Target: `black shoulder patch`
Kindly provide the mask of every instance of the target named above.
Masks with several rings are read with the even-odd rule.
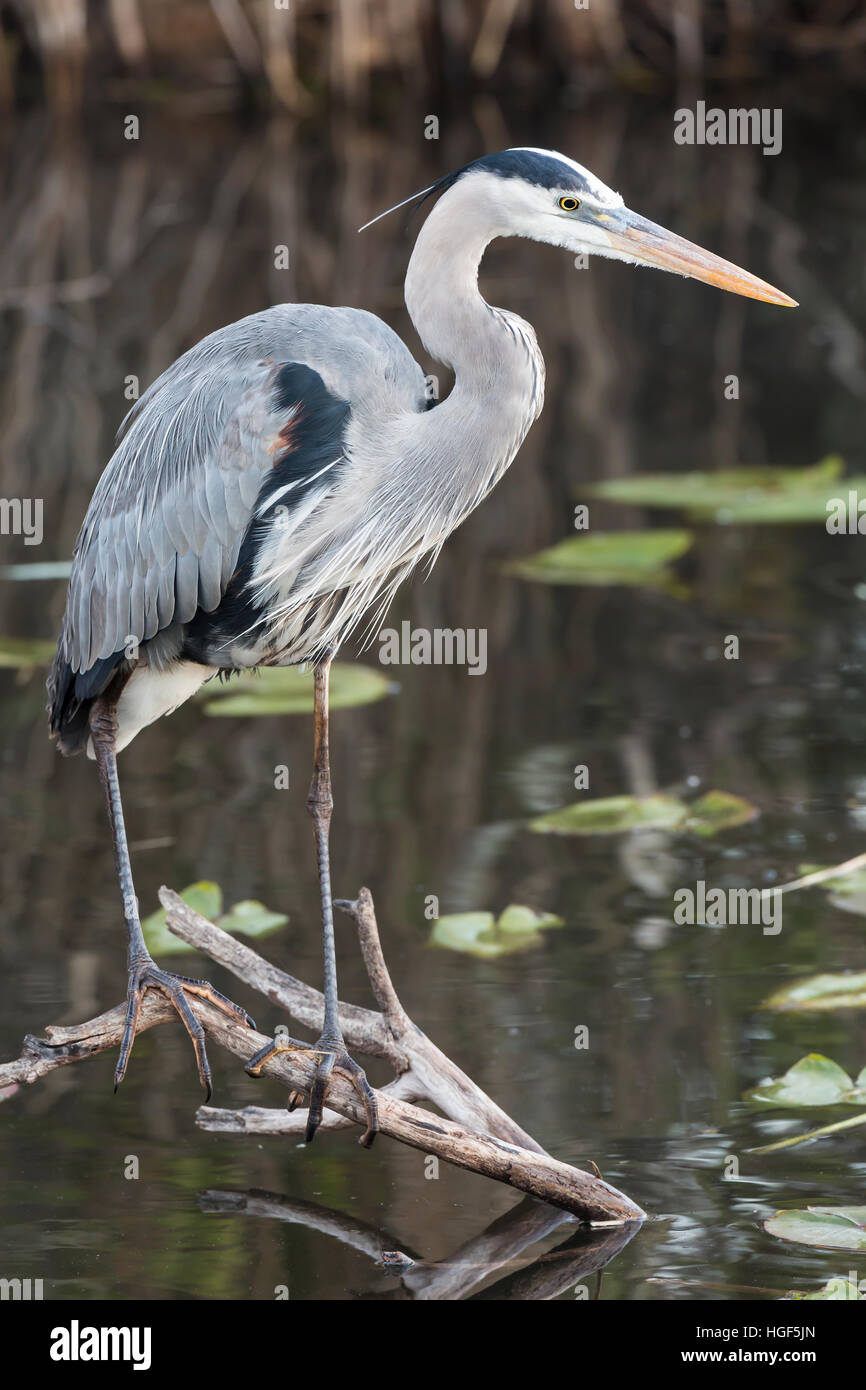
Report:
[[[348,402],[329,391],[318,373],[302,363],[286,363],[279,368],[273,382],[271,405],[274,414],[286,417],[277,435],[273,468],[261,487],[240,549],[236,568],[217,608],[208,614],[200,608],[186,628],[182,657],[216,667],[225,663],[225,649],[250,631],[261,617],[249,586],[261,547],[278,522],[277,508],[284,506],[289,514],[307,494],[309,489],[335,480],[341,470],[346,428],[352,410]]]
[[[341,453],[351,408],[348,402],[328,391],[320,375],[305,364],[287,363],[280,367],[275,379],[272,392],[272,407],[275,413],[285,412],[287,418],[279,432],[273,470],[261,487],[254,511],[258,515],[269,497],[282,491],[288,505],[295,502],[308,484]]]

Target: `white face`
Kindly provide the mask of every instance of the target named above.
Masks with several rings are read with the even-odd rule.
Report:
[[[575,252],[585,251],[597,254],[610,254],[611,247],[600,220],[614,211],[624,209],[623,198],[581,167],[556,155],[578,172],[587,189],[578,191],[565,180],[561,186],[541,186],[517,177],[504,177],[483,170],[469,171],[460,180],[462,193],[471,191],[473,203],[483,208],[495,227],[497,236],[519,236],[560,246]]]
[[[519,177],[506,177],[484,170],[470,170],[459,180],[464,192],[470,192],[477,210],[490,220],[493,236],[520,236],[565,248],[574,254],[584,253],[667,270],[703,281],[754,299],[791,306],[796,302],[758,278],[631,211],[625,206],[622,197],[582,166],[555,151],[526,150],[550,158],[552,181],[556,175],[556,162],[562,163],[580,177],[576,180],[563,178],[563,185],[542,186]]]

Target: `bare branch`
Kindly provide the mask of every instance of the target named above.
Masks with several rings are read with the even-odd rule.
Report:
[[[452,1164],[500,1181],[591,1222],[623,1222],[643,1219],[644,1213],[632,1201],[602,1180],[550,1157],[411,1022],[400,1004],[384,962],[371,898],[363,889],[356,902],[341,904],[357,921],[364,957],[382,1014],[342,1004],[339,1013],[349,1047],[388,1059],[399,1073],[396,1081],[377,1091],[381,1133]],[[172,929],[313,1030],[322,1020],[322,994],[283,972],[195,912],[175,894],[164,888],[160,893]],[[52,1069],[85,1059],[119,1043],[124,1028],[125,1006],[121,1006],[75,1027],[49,1027],[44,1039],[27,1036],[20,1059],[0,1066],[0,1090],[34,1082]],[[210,1038],[245,1062],[270,1039],[237,1023],[192,994],[188,1002]],[[279,1081],[289,1091],[310,1092],[317,1058],[310,1044],[286,1036],[279,1051],[263,1064],[262,1073]],[[236,1113],[203,1107],[196,1117],[202,1128],[258,1133],[294,1133],[298,1119],[251,1106]],[[365,1125],[364,1109],[349,1078],[335,1071],[327,1097],[332,1127],[348,1122]],[[139,1032],[176,1018],[170,1002],[151,992],[144,999]],[[421,1097],[433,1102],[452,1118],[443,1118],[412,1103]]]
[[[324,1013],[324,999],[322,993],[276,967],[246,945],[214,925],[188,905],[177,893],[163,886],[158,895],[166,911],[169,930],[250,985],[298,1022],[317,1033],[321,1030]],[[408,1059],[391,1038],[381,1015],[376,1012],[340,1002],[340,1024],[349,1050],[383,1058],[400,1071],[408,1069]]]
[[[469,1078],[409,1019],[398,999],[382,955],[372,898],[368,889],[361,889],[356,902],[339,901],[339,906],[353,917],[358,925],[361,947],[375,997],[386,1007],[383,1014],[340,1003],[340,1022],[349,1050],[385,1058],[400,1074],[411,1071],[417,1096],[426,1098],[457,1122],[484,1131],[529,1150],[544,1153],[543,1148]],[[215,927],[168,888],[159,890],[170,930],[278,1004],[294,1019],[318,1032],[323,1019],[323,997],[320,992],[283,973],[251,949]]]

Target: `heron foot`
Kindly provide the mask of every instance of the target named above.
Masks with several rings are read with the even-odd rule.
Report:
[[[378,1104],[375,1092],[368,1082],[363,1068],[350,1057],[341,1037],[334,1038],[323,1035],[313,1047],[276,1038],[252,1057],[244,1066],[250,1076],[260,1076],[263,1064],[277,1053],[288,1050],[312,1053],[317,1057],[316,1072],[310,1092],[308,1116],[305,1137],[307,1143],[311,1143],[320,1125],[331,1077],[335,1072],[344,1076],[351,1082],[363,1105],[366,1118],[366,1129],[358,1142],[365,1148],[370,1148],[379,1130]],[[303,1092],[295,1090],[290,1093],[287,1104],[290,1113],[306,1100]]]
[[[364,1070],[347,1053],[342,1038],[332,1039],[321,1037],[316,1045],[316,1050],[319,1054],[315,1078],[310,1092],[308,1116],[305,1137],[308,1143],[312,1141],[320,1124],[331,1076],[335,1072],[344,1075],[352,1084],[364,1107],[367,1127],[359,1142],[365,1148],[371,1147],[379,1130],[378,1105],[376,1096],[366,1077]],[[304,1098],[302,1093],[295,1091],[289,1096],[288,1109],[293,1111]]]
[[[243,1009],[213,987],[208,981],[187,977],[163,970],[148,956],[133,962],[129,972],[126,1020],[115,1072],[115,1091],[123,1080],[137,1031],[142,1003],[147,990],[155,989],[167,997],[180,1017],[192,1042],[196,1057],[198,1072],[208,1102],[212,1095],[212,1076],[205,1045],[205,1032],[185,996],[192,995],[205,1000],[232,1021],[254,1028],[254,1021]]]

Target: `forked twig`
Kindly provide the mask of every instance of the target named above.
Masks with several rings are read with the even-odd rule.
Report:
[[[552,1158],[416,1027],[402,1007],[385,964],[371,894],[363,888],[355,901],[336,904],[355,919],[371,985],[381,1013],[340,1003],[341,1024],[349,1050],[386,1059],[398,1074],[395,1081],[377,1091],[381,1133],[452,1164],[505,1183],[594,1223],[643,1220],[643,1210],[600,1178]],[[159,891],[170,929],[311,1029],[319,1029],[324,1011],[321,993],[277,968],[257,953],[207,920],[169,889]],[[122,1005],[88,1022],[72,1027],[49,1026],[44,1039],[27,1036],[19,1060],[0,1065],[0,1088],[30,1083],[58,1067],[79,1061],[119,1044],[126,1010]],[[201,1106],[195,1118],[200,1127],[210,1130],[250,1133],[301,1133],[303,1116],[251,1107],[236,1112]],[[209,1037],[244,1061],[267,1044],[269,1038],[228,1018],[192,995],[189,1002]],[[285,1046],[264,1064],[262,1073],[278,1079],[288,1090],[309,1091],[316,1065],[308,1043],[285,1037]],[[365,1123],[364,1109],[349,1079],[335,1072],[328,1095],[329,1124]],[[145,998],[139,1031],[177,1018],[169,1001],[150,992]],[[432,1101],[447,1119],[417,1106],[415,1100]]]

